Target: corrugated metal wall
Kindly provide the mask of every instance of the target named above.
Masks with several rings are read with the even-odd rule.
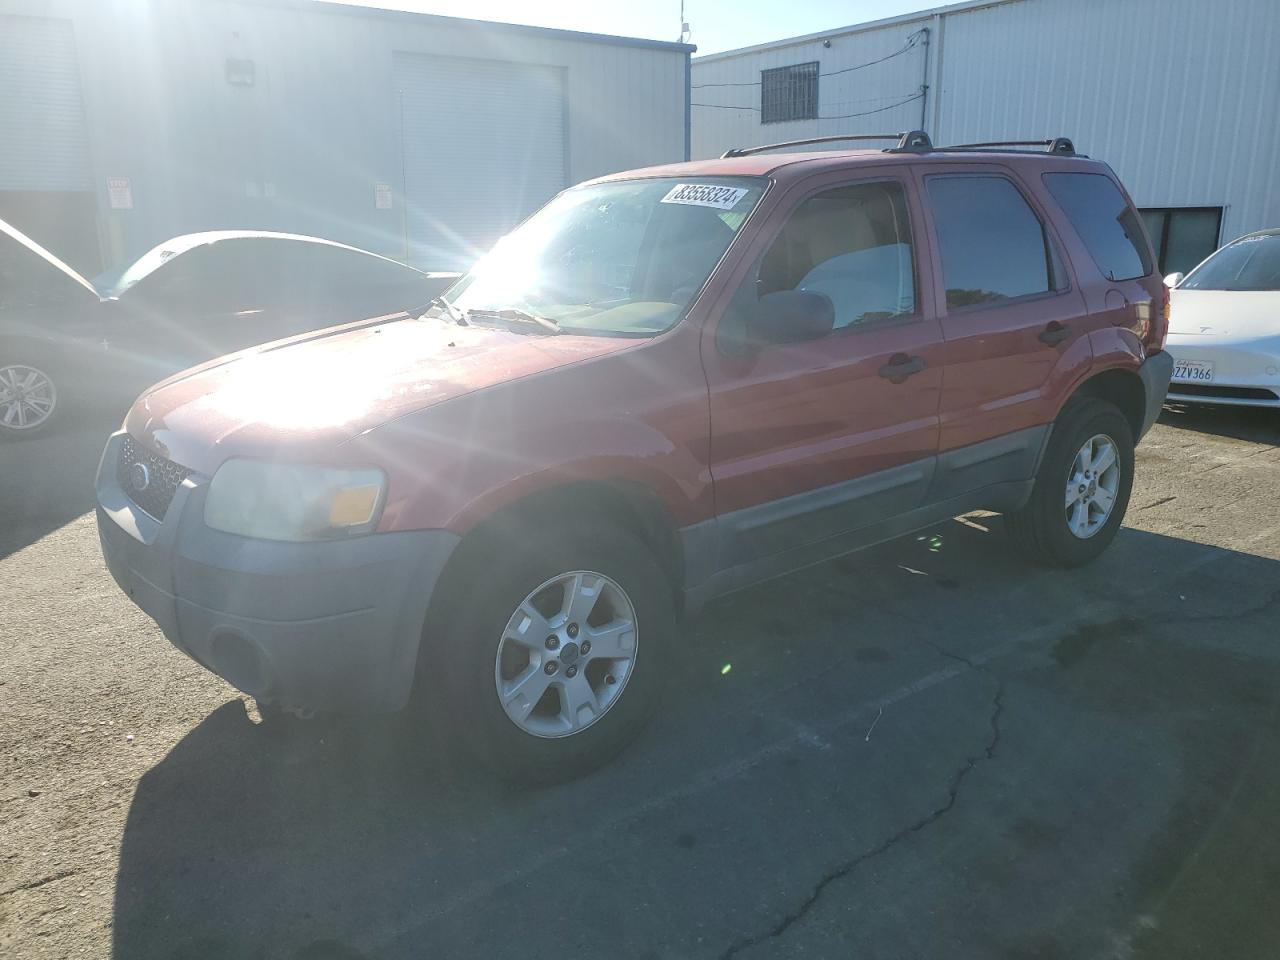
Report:
[[[9,16],[55,17],[70,21],[74,27],[92,160],[92,178],[109,262],[132,256],[179,232],[242,227],[315,233],[398,257],[404,255],[403,176],[394,54],[489,59],[557,68],[565,72],[565,174],[570,183],[622,169],[684,158],[687,52],[673,45],[634,47],[568,34],[284,0],[0,0],[0,31]],[[106,183],[109,176],[129,179],[133,209],[110,209]],[[227,58],[254,62],[252,85],[228,83]],[[392,209],[375,207],[375,183],[393,187]],[[448,124],[440,123],[439,137],[449,137]]]
[[[716,156],[728,147],[830,135],[892,131],[918,128],[921,124],[920,88],[924,81],[925,45],[918,34],[924,20],[829,38],[829,48],[820,39],[728,57],[695,58],[692,67],[692,155],[696,158]],[[759,111],[761,104],[760,70],[814,61],[819,62],[819,119],[761,124]]]
[[[396,83],[401,101],[401,134],[405,164],[403,188],[408,209],[409,263],[441,269],[464,270],[511,228],[568,185],[566,173],[565,70],[560,67],[468,58],[396,53]]]
[[[72,24],[65,20],[31,17],[9,18],[0,29],[0,191],[67,191],[88,189],[90,179],[89,153]]]
[[[922,17],[854,34],[830,34],[831,48],[823,48],[820,38],[798,44],[693,60],[694,101],[759,105],[759,87],[704,87],[710,82],[759,80],[759,69],[817,59],[826,73],[889,54],[920,26],[930,27],[930,83],[925,128],[939,143],[1062,135],[1072,136],[1080,150],[1112,164],[1140,206],[1225,206],[1221,239],[1280,224],[1280,5],[1273,0],[1018,0]],[[917,127],[920,121],[919,102],[869,117],[762,126],[753,112],[693,108],[694,156],[716,155],[728,146],[795,137]],[[841,114],[854,94],[872,107],[920,86],[924,51],[920,47],[888,61],[841,76],[857,79],[832,90],[820,80],[820,115]]]

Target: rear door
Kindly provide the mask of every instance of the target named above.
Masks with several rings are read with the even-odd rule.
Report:
[[[1051,421],[1055,410],[1051,379],[1075,363],[1087,366],[1090,358],[1083,300],[1065,268],[1058,235],[1034,197],[1007,169],[994,165],[958,164],[947,167],[931,167],[922,180],[932,247],[937,265],[935,287],[945,344],[940,437],[940,469],[934,495],[941,500],[996,481],[1022,479],[1023,467],[1038,454],[1040,435],[1034,428]],[[968,453],[948,459],[945,453],[987,442]]]
[[[920,505],[927,486],[937,445],[939,392],[942,382],[940,333],[927,292],[931,277],[917,254],[921,223],[909,178],[898,169],[888,169],[866,180],[826,177],[784,200],[732,277],[733,301],[704,335],[703,360],[710,387],[711,466],[722,533],[720,567],[731,567],[840,535]],[[750,347],[741,345],[740,331],[763,295],[792,288],[827,294],[835,305],[836,327],[829,335],[807,342]]]

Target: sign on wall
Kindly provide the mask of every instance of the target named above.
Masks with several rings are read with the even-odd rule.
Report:
[[[384,183],[375,183],[375,208],[381,210],[387,210],[392,209],[393,204],[392,199],[393,195],[391,185]]]
[[[110,209],[123,210],[133,209],[133,203],[130,179],[123,177],[107,177],[107,183]]]

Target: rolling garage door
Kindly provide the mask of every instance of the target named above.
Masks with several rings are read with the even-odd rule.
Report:
[[[94,194],[91,183],[88,140],[72,24],[64,19],[0,15],[0,218],[9,220],[80,269],[96,269],[98,257]]]
[[[438,270],[465,269],[505,232],[566,186],[564,68],[496,61],[397,53],[395,62],[402,132],[404,191],[407,199],[406,226],[410,262],[422,268]]]

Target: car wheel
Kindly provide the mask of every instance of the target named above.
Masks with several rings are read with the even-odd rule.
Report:
[[[1122,523],[1131,492],[1134,472],[1134,443],[1130,423],[1114,405],[1097,399],[1086,399],[1069,405],[1054,425],[1050,441],[1026,507],[1006,516],[1006,526],[1015,543],[1027,554],[1047,564],[1062,567],[1077,566],[1095,559],[1110,544]]]
[[[60,396],[54,377],[49,371],[49,366],[32,358],[12,359],[0,357],[0,437],[16,438],[33,436],[47,429],[60,411]]]
[[[672,588],[645,544],[625,531],[586,525],[553,533],[505,538],[472,567],[466,600],[457,605],[456,630],[442,643],[432,643],[420,658],[420,689],[435,693],[446,708],[445,728],[461,735],[471,752],[502,779],[549,784],[578,776],[610,760],[635,737],[653,711],[671,666],[669,653],[674,627]]]

